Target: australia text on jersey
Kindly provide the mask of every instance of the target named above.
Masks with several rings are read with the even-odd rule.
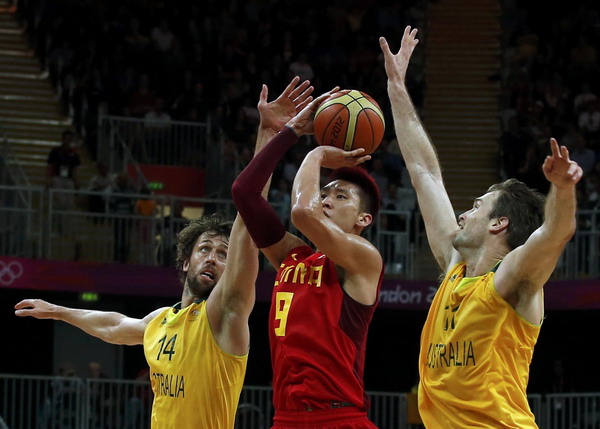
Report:
[[[185,398],[185,384],[183,375],[165,374],[156,372],[152,372],[155,388],[155,395],[160,396],[167,396],[177,398]]]
[[[446,344],[440,343],[430,343],[427,353],[427,365],[429,368],[444,367],[476,366],[476,359],[473,342],[469,340],[470,341],[460,341],[450,342]]]

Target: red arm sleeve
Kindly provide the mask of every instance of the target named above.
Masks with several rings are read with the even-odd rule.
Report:
[[[286,229],[271,206],[261,195],[263,189],[277,165],[286,153],[298,140],[298,136],[290,128],[286,127],[277,134],[251,161],[235,180],[232,187],[232,196],[237,209],[245,224],[248,231],[258,248],[266,248],[280,241],[286,235]]]

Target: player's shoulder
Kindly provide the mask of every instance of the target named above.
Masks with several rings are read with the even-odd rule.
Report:
[[[152,311],[142,319],[147,324],[158,316],[162,313],[174,307],[162,307]]]

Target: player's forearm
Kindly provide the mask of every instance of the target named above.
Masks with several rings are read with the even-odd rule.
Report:
[[[312,150],[304,159],[295,177],[292,188],[291,202],[292,204],[292,214],[300,212],[298,211],[310,212],[316,210],[322,213],[322,207],[320,195],[320,172],[323,156],[322,152]]]
[[[118,326],[126,318],[124,315],[114,312],[109,312],[81,309],[76,309],[59,306],[56,307],[51,318],[57,320],[63,321],[72,325],[82,330],[88,334],[98,338],[106,342],[114,344],[124,344],[128,343],[123,336],[119,334]]]
[[[261,124],[258,129],[257,138],[255,148],[255,155],[259,153],[269,141],[271,141],[278,133],[271,128],[266,127]],[[272,177],[270,177],[267,181],[262,190],[261,195],[264,199],[268,199],[268,195]]]
[[[252,160],[236,179],[232,187],[232,196],[237,209],[254,241],[259,248],[265,248],[277,243],[285,234],[286,230],[273,209],[261,194],[275,168],[290,147],[294,145],[298,139],[291,129],[285,128],[270,141]]]
[[[397,82],[388,82],[388,94],[390,99],[394,121],[396,135],[400,149],[413,182],[418,180],[417,174],[428,174],[441,175],[438,158],[431,141],[420,120],[407,90],[404,84]]]
[[[228,258],[231,262],[229,263],[220,283],[222,288],[222,308],[230,314],[245,315],[249,315],[253,307],[255,299],[255,283],[259,268],[258,263],[258,250],[247,230],[243,222],[242,217],[237,215],[230,236]]]
[[[562,244],[570,240],[575,231],[576,225],[576,201],[575,186],[568,186],[559,188],[552,184],[546,200],[544,218],[544,226],[547,233],[555,240],[557,240],[557,244]]]

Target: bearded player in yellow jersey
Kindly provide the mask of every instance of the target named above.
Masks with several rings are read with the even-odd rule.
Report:
[[[177,266],[183,285],[182,301],[175,306],[155,310],[142,319],[130,318],[118,313],[66,308],[39,300],[24,300],[16,305],[16,315],[59,320],[69,323],[109,343],[131,345],[143,344],[146,358],[150,368],[150,375],[154,397],[151,420],[153,429],[233,429],[238,400],[243,385],[249,347],[249,334],[248,319],[255,300],[254,284],[258,273],[258,252],[239,216],[232,225],[216,215],[191,221],[178,236]],[[299,78],[295,77],[276,101],[267,103],[267,87],[263,86],[258,106],[261,120],[257,140],[257,151],[270,140],[293,117],[311,101],[312,86],[306,81],[299,85]]]
[[[545,202],[542,195],[513,179],[494,185],[483,195],[475,200],[473,208],[460,215],[457,223],[455,213],[443,183],[440,166],[433,146],[419,119],[405,86],[406,73],[411,55],[418,42],[415,28],[406,27],[398,54],[393,54],[384,38],[380,39],[388,81],[388,89],[398,142],[417,195],[431,249],[445,276],[433,300],[422,332],[419,362],[419,411],[427,428],[538,428],[528,405],[526,394],[531,359],[544,315],[543,286],[551,275],[566,244],[574,234],[576,205],[575,187],[582,175],[581,167],[569,159],[567,148],[558,146],[556,140],[550,139],[551,155],[544,160],[543,171],[551,186]]]

